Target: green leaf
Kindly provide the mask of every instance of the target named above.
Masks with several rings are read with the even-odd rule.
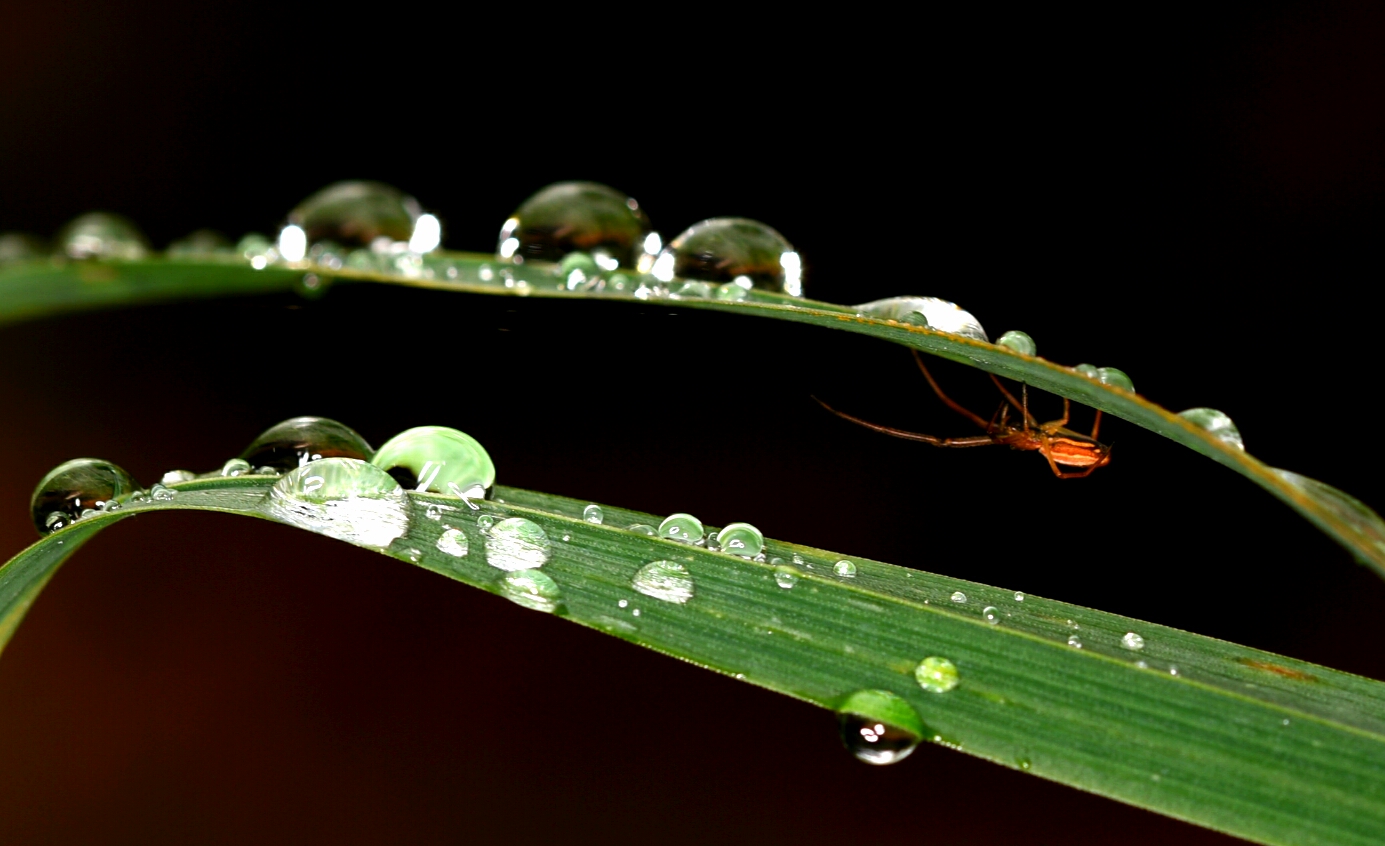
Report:
[[[585,519],[586,502],[497,486],[494,500],[473,511],[457,498],[405,493],[406,529],[382,553],[658,651],[836,711],[859,691],[886,691],[901,697],[917,714],[926,738],[993,761],[1200,824],[1267,843],[1378,843],[1385,836],[1385,684],[1290,659],[1103,612],[853,557],[854,576],[837,575],[838,554],[768,540],[765,563],[628,530],[627,526],[658,522],[650,515],[607,506],[601,525]],[[176,509],[212,510],[306,525],[268,506],[273,477],[244,476],[182,482],[171,500],[148,502],[90,516],[37,542],[0,569],[0,634],[8,637],[39,590],[60,564],[99,529],[127,517]],[[481,530],[479,520],[528,519],[545,531],[552,553],[540,570],[513,574],[497,567],[509,553]],[[636,590],[636,573],[652,560],[676,563],[691,581],[690,595]],[[959,683],[923,686],[914,676],[921,661],[946,657],[955,667]],[[855,697],[847,708],[858,709],[881,697]],[[331,525],[319,525],[319,533],[340,536]]]

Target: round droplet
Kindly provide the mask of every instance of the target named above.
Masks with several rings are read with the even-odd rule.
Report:
[[[469,550],[469,542],[464,532],[456,528],[448,528],[440,535],[436,543],[437,549],[452,557],[465,557]]]
[[[502,595],[523,607],[548,613],[556,612],[561,603],[561,592],[555,581],[542,571],[535,569],[526,569],[506,573],[501,583]]]
[[[232,252],[232,247],[228,239],[220,233],[210,229],[199,229],[185,237],[170,243],[166,251],[168,256],[196,256],[209,255]]]
[[[1076,372],[1090,379],[1099,380],[1099,369],[1092,365],[1086,363],[1075,365],[1072,369]]]
[[[430,491],[466,499],[479,499],[487,497],[496,480],[494,466],[486,450],[472,437],[455,429],[439,426],[424,426],[406,430],[383,444],[371,460],[373,464],[386,470],[407,488],[418,491]]]
[[[632,585],[638,592],[662,601],[680,604],[687,602],[694,594],[694,583],[685,566],[681,563],[659,560],[645,565],[636,572],[632,580]]]
[[[288,214],[288,223],[302,229],[307,245],[327,241],[346,246],[367,246],[381,237],[393,242],[409,242],[423,213],[417,201],[391,186],[371,181],[345,181],[333,184],[308,197]]]
[[[148,251],[147,243],[143,235],[131,221],[119,215],[101,212],[93,212],[79,216],[64,226],[57,237],[57,249],[68,257],[76,259],[137,259],[143,257]]]
[[[65,515],[69,520],[78,518],[84,510],[97,510],[104,503],[137,491],[138,486],[127,472],[112,463],[98,459],[80,458],[61,463],[42,478],[31,497],[31,517],[39,534],[46,534],[53,529],[50,523],[53,514]]]
[[[484,514],[477,517],[477,525],[479,530],[483,533],[488,533],[494,525],[495,521],[493,517],[489,515]]]
[[[1123,389],[1127,391],[1134,392],[1133,383],[1128,375],[1119,369],[1110,367],[1097,368],[1097,379],[1103,384],[1114,386]]]
[[[0,234],[0,266],[7,264],[36,259],[44,257],[48,254],[48,250],[41,240],[26,233],[7,232]]]
[[[1134,632],[1126,632],[1121,639],[1121,645],[1128,650],[1137,651],[1142,650],[1145,645],[1144,637]]]
[[[696,280],[714,285],[733,284],[748,290],[752,288],[802,296],[802,269],[800,256],[782,235],[764,223],[742,218],[713,218],[696,224],[684,231],[663,250],[655,261],[651,273],[664,284],[676,279]]]
[[[846,578],[851,578],[856,576],[857,572],[857,568],[855,564],[848,560],[839,560],[833,567],[834,573],[838,576]]]
[[[916,681],[925,690],[935,693],[944,693],[953,689],[958,685],[960,678],[955,664],[945,657],[931,656],[922,660],[914,672]]]
[[[1078,636],[1074,635],[1067,638],[1067,644],[1071,647],[1081,649],[1083,645],[1081,640]]]
[[[730,523],[717,534],[721,550],[746,558],[753,558],[761,553],[764,547],[764,539],[762,533],[753,525],[742,522]]]
[[[1017,330],[1006,331],[996,342],[998,346],[1004,346],[1022,354],[1032,356],[1037,354],[1036,344],[1028,334]]]
[[[378,468],[366,462],[352,458],[332,457],[314,461],[290,471],[277,480],[268,497],[267,512],[277,520],[355,544],[375,548],[385,548],[408,529],[408,517],[401,488],[396,481]]]
[[[583,510],[583,517],[586,522],[599,525],[603,523],[604,517],[604,513],[601,507],[595,504],[589,504]]]
[[[628,531],[634,532],[640,534],[653,537],[658,536],[658,532],[654,527],[647,524],[633,524],[628,527]]]
[[[1025,593],[1017,591],[1014,594],[1014,600],[1017,602],[1023,602],[1025,599]]]
[[[182,469],[174,469],[165,472],[161,477],[160,482],[164,485],[169,485],[193,480],[197,478],[197,474],[191,471]]]
[[[729,282],[721,285],[716,288],[714,294],[715,298],[720,300],[739,301],[743,301],[749,299],[750,295],[749,289],[733,282]]]
[[[398,482],[375,466],[357,459],[334,457],[311,462],[288,473],[277,481],[273,489],[285,497],[300,501],[318,503],[354,498],[378,499],[396,494],[400,489]]]
[[[528,519],[520,517],[511,517],[496,522],[487,533],[485,542],[487,561],[490,565],[502,570],[513,571],[540,568],[551,555],[551,544],[543,528]]]
[[[220,475],[224,477],[233,477],[250,474],[253,466],[247,461],[241,458],[233,458],[224,463],[220,471]]]
[[[997,624],[999,621],[999,613],[997,608],[993,606],[986,606],[982,611],[983,618],[989,623],[993,625]]]
[[[965,593],[959,590],[952,593],[950,597],[951,601],[957,603],[964,603],[967,601],[967,597]]]
[[[346,458],[369,460],[375,452],[358,433],[341,423],[323,417],[303,416],[283,421],[260,434],[240,456],[255,467],[270,467],[281,472],[298,468],[318,459],[333,458]]]
[[[785,565],[780,565],[775,567],[774,572],[775,583],[782,589],[792,589],[798,581],[800,573],[792,567]]]
[[[669,516],[662,521],[657,531],[660,537],[685,543],[694,544],[702,540],[704,535],[704,527],[700,520],[690,514],[682,513],[676,513]]]
[[[983,341],[989,340],[982,326],[973,315],[951,302],[931,297],[895,297],[875,301],[855,306],[857,312],[867,316],[927,326],[936,330]]]
[[[154,501],[171,501],[176,496],[176,490],[170,489],[161,483],[157,483],[150,487],[149,493],[150,499]]]
[[[626,195],[607,186],[590,182],[564,182],[548,186],[527,199],[504,223],[498,240],[497,255],[500,260],[521,263],[534,260],[558,262],[571,253],[580,251],[590,256],[601,269],[608,272],[621,268],[645,273],[661,246],[661,241],[636,201]]]
[[[1223,442],[1241,450],[1245,449],[1241,434],[1229,416],[1216,409],[1200,407],[1186,410],[1179,413],[1180,417],[1188,420]]]
[[[839,727],[844,744],[851,753],[864,762],[879,765],[895,763],[904,759],[915,749],[924,735],[924,727],[915,710],[902,698],[891,692],[879,690],[863,690],[851,694],[838,709]]]

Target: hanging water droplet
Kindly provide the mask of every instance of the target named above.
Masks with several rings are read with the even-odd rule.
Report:
[[[746,558],[754,558],[762,553],[764,546],[763,534],[753,525],[742,522],[737,522],[726,525],[718,534],[718,539],[722,550]]]
[[[501,570],[514,571],[539,568],[546,563],[551,553],[551,544],[543,528],[528,519],[520,517],[510,517],[497,522],[490,528],[485,541],[487,563]]]
[[[733,284],[748,290],[752,288],[802,296],[802,269],[800,256],[782,235],[763,223],[743,218],[713,218],[693,225],[678,236],[659,255],[650,271],[660,282],[671,283],[675,278],[706,282],[714,285]]]
[[[1037,354],[1037,348],[1035,342],[1027,333],[1016,330],[1006,331],[996,342],[998,346],[1004,346],[1022,354],[1033,356]]]
[[[557,262],[570,253],[580,251],[589,254],[601,269],[608,272],[621,268],[642,273],[647,271],[662,243],[634,199],[607,186],[590,182],[563,182],[548,186],[527,199],[503,224],[498,241],[497,254],[498,260],[519,263],[533,260]]]
[[[130,260],[142,258],[148,251],[147,243],[143,235],[133,223],[122,216],[101,212],[92,212],[78,217],[66,224],[57,236],[57,250],[73,259],[121,259]]]
[[[965,593],[959,590],[952,593],[950,597],[951,601],[955,603],[964,603],[967,601],[967,597]]]
[[[859,759],[867,763],[879,765],[895,763],[904,759],[913,751],[924,736],[924,728],[918,714],[904,699],[893,693],[881,690],[862,690],[851,694],[838,709],[838,721],[842,739],[847,749]]]
[[[406,532],[408,522],[402,490],[396,481],[378,468],[366,462],[351,458],[333,457],[310,462],[283,475],[271,489],[266,507],[267,512],[278,520],[355,544],[382,549]]]
[[[1025,599],[1025,593],[1017,591],[1014,594],[1014,600],[1017,602],[1023,602]]]
[[[684,513],[676,513],[669,516],[662,521],[658,529],[658,535],[663,538],[679,541],[684,543],[695,544],[703,539],[704,531],[703,523],[694,516]]]
[[[469,550],[469,542],[464,532],[456,528],[448,528],[440,535],[436,543],[437,549],[453,557],[465,557]]]
[[[232,252],[232,247],[228,239],[222,234],[213,230],[205,229],[199,229],[182,238],[170,243],[166,251],[167,255],[171,257],[180,256],[197,256],[212,255]]]
[[[233,477],[250,474],[252,466],[249,462],[241,458],[232,458],[225,462],[220,471],[220,475],[224,477]]]
[[[653,537],[658,535],[657,530],[652,526],[645,524],[633,524],[628,527],[628,531]]]
[[[1078,636],[1074,635],[1067,638],[1067,645],[1074,648],[1081,649],[1083,645],[1081,640]]]
[[[97,459],[79,458],[60,464],[43,477],[31,496],[31,517],[38,532],[45,535],[51,530],[49,522],[52,514],[57,513],[76,519],[86,509],[96,510],[98,504],[130,494],[139,488],[128,473],[113,463]]]
[[[495,468],[486,450],[472,437],[455,429],[439,426],[424,426],[410,429],[397,435],[382,445],[371,460],[373,464],[387,471],[408,489],[434,492],[466,499],[480,499],[488,497],[495,480]]]
[[[305,416],[288,419],[271,427],[258,436],[240,456],[253,465],[270,467],[281,472],[297,468],[316,460],[328,458],[350,458],[368,461],[375,453],[359,433],[336,421],[316,416]]]
[[[999,621],[999,613],[997,608],[993,606],[986,606],[982,611],[983,618],[989,623],[993,625],[997,624]]]
[[[343,181],[328,186],[299,203],[288,215],[288,224],[301,228],[306,241],[305,246],[325,241],[344,246],[369,246],[378,239],[385,239],[389,242],[410,242],[423,215],[418,202],[397,189],[379,182],[367,181]]]
[[[556,612],[561,603],[561,591],[555,581],[547,574],[537,569],[525,569],[506,573],[501,583],[502,595],[523,607],[548,613]]]
[[[602,524],[604,519],[604,513],[601,507],[595,504],[588,504],[583,510],[583,517],[586,522],[598,525]]]
[[[958,685],[960,678],[959,673],[954,663],[946,658],[938,656],[930,656],[922,660],[915,670],[915,679],[923,689],[935,693],[944,693],[953,689]]]
[[[1119,369],[1110,367],[1097,368],[1097,380],[1104,384],[1117,387],[1133,393],[1135,391],[1133,383],[1128,375]]]
[[[1142,650],[1145,645],[1144,637],[1134,632],[1126,632],[1121,639],[1121,644],[1124,648],[1134,651]]]
[[[835,574],[840,577],[849,578],[855,577],[857,573],[857,568],[855,564],[848,560],[840,560],[835,563],[833,570]]]
[[[663,601],[679,604],[687,602],[694,594],[694,583],[685,566],[680,563],[661,560],[646,564],[637,571],[632,580],[632,586],[640,593]]]
[[[197,474],[189,470],[177,469],[166,471],[160,478],[161,485],[170,485],[193,480],[197,478]]]
[[[12,232],[0,233],[0,266],[45,257],[48,253],[47,247],[41,240],[26,233]]]
[[[800,573],[791,566],[781,565],[775,567],[774,572],[775,583],[782,589],[792,589],[798,581]]]
[[[1188,420],[1223,442],[1241,450],[1245,449],[1241,434],[1230,417],[1218,410],[1210,408],[1200,407],[1190,409],[1180,412],[1178,416]]]
[[[911,317],[916,314],[923,319],[923,324],[935,330],[983,341],[989,341],[985,331],[973,315],[951,302],[931,297],[895,297],[865,303],[854,307],[857,312],[867,316],[919,324],[919,319]]]

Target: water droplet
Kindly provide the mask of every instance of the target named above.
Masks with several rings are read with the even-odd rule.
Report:
[[[165,472],[160,479],[161,485],[170,485],[193,480],[197,478],[197,474],[189,470],[176,469]]]
[[[220,471],[220,475],[224,477],[233,477],[250,474],[252,466],[249,462],[241,458],[233,458],[224,463]]]
[[[57,513],[72,518],[78,518],[84,510],[97,508],[99,504],[131,493],[139,488],[127,472],[112,463],[98,459],[80,458],[61,463],[42,478],[31,497],[31,516],[38,533],[45,534],[49,533],[51,515]]]
[[[1133,383],[1128,375],[1119,369],[1110,367],[1097,368],[1097,380],[1103,384],[1114,386],[1133,393],[1135,391]]]
[[[144,236],[132,222],[122,216],[101,212],[92,212],[78,217],[68,223],[57,236],[57,249],[69,257],[75,259],[138,259],[144,256],[148,249]]]
[[[1223,442],[1241,450],[1245,449],[1241,434],[1229,416],[1216,409],[1199,407],[1190,409],[1180,412],[1178,416],[1188,420]]]
[[[675,281],[669,291],[669,296],[674,299],[695,298],[712,298],[712,288],[708,283],[699,281],[685,281],[679,282]]]
[[[628,527],[628,531],[653,537],[658,535],[657,530],[652,526],[645,524],[633,524]]]
[[[316,300],[321,298],[327,291],[330,286],[327,280],[315,273],[307,273],[295,279],[293,287],[295,292],[300,296],[309,300]]]
[[[1016,764],[1019,769],[1026,771],[1031,770],[1032,763],[1030,759],[1026,757],[1018,757],[1016,760]]]
[[[1081,640],[1078,636],[1074,635],[1067,638],[1067,644],[1071,647],[1081,649],[1083,645]]]
[[[662,521],[658,529],[658,535],[663,538],[675,540],[686,543],[695,544],[703,539],[704,527],[700,520],[690,514],[682,513],[676,513],[669,516]]]
[[[469,550],[469,542],[464,532],[456,528],[448,528],[440,535],[436,543],[437,549],[453,557],[465,557]]]
[[[666,284],[677,278],[700,281],[718,285],[730,283],[746,289],[752,288],[802,296],[802,269],[800,256],[782,235],[763,223],[742,218],[713,218],[693,225],[678,236],[659,255],[650,273]]]
[[[835,563],[833,570],[835,574],[841,577],[848,578],[856,577],[857,572],[857,568],[855,564],[848,560],[840,560]]]
[[[301,229],[308,245],[327,241],[337,245],[366,247],[381,238],[391,242],[410,242],[423,215],[418,202],[396,188],[374,181],[344,181],[330,185],[307,198],[288,214],[288,223]]]
[[[785,565],[775,566],[774,574],[775,582],[780,588],[787,589],[793,589],[799,578],[799,572],[792,567]]]
[[[922,324],[936,330],[984,341],[989,341],[985,331],[973,315],[951,302],[931,297],[894,297],[863,304],[853,307],[857,312],[872,317],[908,322],[919,323],[918,319],[909,319],[913,314],[923,318]]]
[[[563,182],[548,186],[527,199],[503,224],[498,241],[497,258],[518,263],[535,260],[557,262],[570,253],[580,251],[590,255],[600,269],[610,272],[622,267],[642,273],[647,271],[662,243],[634,199],[610,187],[593,182]]]
[[[271,427],[258,436],[240,456],[256,467],[265,466],[283,472],[303,466],[312,461],[328,458],[348,458],[368,461],[375,453],[359,433],[336,421],[316,416],[305,416],[288,419]]]
[[[479,530],[484,534],[489,533],[495,522],[494,518],[492,516],[483,514],[477,517],[477,525]]]
[[[658,560],[645,565],[638,570],[632,580],[633,587],[640,593],[663,601],[681,604],[687,602],[694,594],[694,583],[684,564],[662,560]]]
[[[595,504],[589,504],[583,510],[583,517],[586,522],[599,525],[603,523],[604,517],[604,513],[601,507]]]
[[[49,533],[60,530],[70,524],[73,520],[71,515],[61,512],[54,511],[49,513],[45,519],[43,528],[39,530],[42,533]]]
[[[1014,594],[1014,600],[1017,602],[1023,602],[1025,599],[1025,593],[1017,591]]]
[[[351,458],[333,457],[310,462],[283,475],[271,489],[266,507],[269,514],[280,521],[355,544],[382,549],[406,532],[408,520],[402,490],[396,481],[378,468],[366,462]]]
[[[1170,675],[1174,676],[1178,676],[1180,671],[1178,667],[1171,665],[1169,669]]]
[[[180,256],[199,256],[219,254],[232,252],[232,247],[228,239],[221,233],[207,229],[199,229],[180,239],[170,243],[166,251],[167,255],[171,257]]]
[[[950,597],[951,601],[957,603],[964,603],[967,601],[967,597],[965,593],[959,590],[952,593]]]
[[[561,592],[555,581],[548,575],[538,569],[525,569],[507,573],[501,583],[502,594],[513,602],[529,609],[552,613],[557,610],[561,602]]]
[[[844,744],[851,753],[864,762],[879,765],[895,763],[904,759],[913,751],[924,736],[924,729],[916,711],[902,698],[891,692],[880,690],[862,690],[851,694],[838,710],[839,727]]]
[[[487,561],[491,566],[508,571],[515,571],[538,568],[546,563],[551,553],[551,544],[542,527],[526,518],[510,517],[497,522],[490,528],[485,541]]]
[[[726,525],[718,534],[718,539],[722,550],[746,558],[754,558],[762,553],[764,546],[764,539],[762,533],[753,525],[742,522],[737,522]]]
[[[1148,667],[1147,662],[1141,660],[1136,662],[1135,667],[1142,669],[1147,669]]]
[[[161,483],[156,483],[151,487],[149,492],[151,500],[156,501],[170,501],[174,499],[176,491],[167,487]]]
[[[1004,346],[1022,354],[1033,356],[1037,354],[1037,348],[1035,342],[1027,333],[1016,330],[1006,331],[996,342],[998,346]]]
[[[1095,380],[1099,380],[1099,371],[1095,366],[1088,364],[1078,364],[1071,369],[1087,378]]]
[[[922,660],[914,672],[916,681],[925,690],[935,693],[944,693],[950,691],[958,685],[960,679],[958,670],[953,662],[946,658],[938,656],[930,656]]]
[[[434,492],[466,499],[481,499],[487,496],[495,481],[494,465],[484,447],[472,437],[455,429],[439,426],[424,426],[410,429],[393,437],[379,448],[371,462],[389,473],[408,489]]]
[[[443,513],[442,508],[436,504],[431,503],[426,506],[425,515],[429,520],[440,521]]]
[[[715,298],[720,300],[739,301],[749,300],[750,294],[749,288],[738,284],[734,282],[728,282],[717,287],[715,291]]]
[[[48,250],[41,240],[26,233],[8,232],[0,234],[0,266],[11,263],[41,258],[48,254]]]
[[[1142,650],[1145,645],[1144,638],[1138,634],[1133,632],[1126,632],[1121,639],[1121,644],[1124,648],[1134,651]]]
[[[993,606],[986,606],[982,611],[983,617],[987,622],[993,625],[999,623],[999,613],[997,608]]]

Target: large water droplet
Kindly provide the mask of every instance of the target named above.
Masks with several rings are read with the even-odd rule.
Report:
[[[31,517],[38,532],[44,534],[68,524],[87,510],[104,510],[103,504],[138,491],[138,486],[127,472],[112,463],[98,459],[80,458],[62,463],[44,476],[31,496]],[[54,513],[62,516],[67,520],[51,521]]]
[[[981,325],[973,315],[953,303],[933,297],[895,297],[865,303],[854,307],[857,312],[868,316],[927,326],[933,329],[987,342],[988,338]]]
[[[636,201],[613,188],[593,182],[564,182],[548,186],[527,199],[504,223],[498,240],[497,253],[499,260],[519,263],[535,260],[557,262],[570,253],[579,251],[590,255],[600,269],[608,272],[621,268],[646,272],[662,244]]]
[[[694,583],[685,566],[681,563],[659,560],[645,565],[636,572],[632,580],[632,585],[638,592],[663,601],[681,604],[687,602],[694,594]]]
[[[676,278],[701,281],[715,285],[734,284],[747,290],[751,288],[802,296],[802,269],[800,256],[782,235],[763,223],[742,218],[713,218],[693,225],[678,236],[660,253],[650,272],[661,281],[667,283]]]
[[[936,693],[944,693],[953,689],[958,685],[960,678],[955,664],[946,658],[938,656],[929,656],[919,663],[915,671],[915,678],[919,685],[925,690]]]
[[[1199,427],[1205,430],[1223,442],[1241,450],[1245,449],[1241,434],[1230,417],[1218,410],[1210,408],[1200,407],[1190,409],[1180,412],[1178,416],[1188,420]]]
[[[1121,645],[1128,650],[1137,651],[1142,650],[1145,645],[1144,637],[1134,632],[1126,632],[1121,639]]]
[[[761,554],[764,548],[764,541],[763,534],[753,525],[742,522],[730,523],[718,533],[718,540],[722,550],[746,558],[753,558]]]
[[[240,456],[254,467],[269,467],[281,472],[298,468],[318,459],[333,458],[349,458],[369,461],[374,453],[368,443],[355,431],[336,421],[321,417],[303,416],[286,420],[271,427],[259,435]]]
[[[548,613],[556,612],[561,603],[561,591],[555,581],[542,571],[535,569],[525,569],[507,573],[501,581],[502,594],[513,602],[527,608]]]
[[[704,527],[700,520],[690,514],[682,513],[674,513],[663,520],[657,530],[660,537],[691,544],[701,541],[704,535]]]
[[[1037,348],[1035,342],[1027,333],[1016,330],[1006,331],[996,342],[998,346],[1004,346],[1023,354],[1033,356],[1037,354]]]
[[[454,557],[465,557],[469,551],[469,543],[466,535],[462,530],[455,528],[448,528],[440,535],[435,546],[444,553]]]
[[[583,508],[583,517],[586,522],[598,525],[602,524],[604,519],[604,513],[601,507],[595,504],[589,504]]]
[[[394,242],[408,242],[414,235],[416,226],[423,214],[418,202],[397,189],[375,181],[344,181],[330,185],[307,198],[288,214],[288,224],[301,228],[308,245],[326,241],[345,246],[367,246],[381,238]]]
[[[251,474],[252,470],[252,466],[246,460],[239,458],[232,458],[225,462],[219,472],[222,477],[234,477]]]
[[[410,429],[397,435],[382,445],[371,460],[373,464],[387,471],[406,487],[418,491],[429,491],[469,499],[479,499],[487,496],[495,482],[495,468],[486,450],[472,437],[455,429],[439,426],[424,426]]]
[[[999,612],[997,608],[993,606],[986,606],[982,611],[983,618],[989,623],[993,625],[998,624],[999,620]]]
[[[528,519],[520,517],[511,517],[496,522],[486,534],[485,542],[487,561],[491,566],[508,571],[515,571],[538,568],[547,562],[551,552],[551,544],[543,528]]]
[[[266,510],[278,520],[355,544],[382,549],[406,532],[408,522],[402,490],[395,480],[378,468],[366,462],[351,458],[333,457],[314,461],[288,472],[276,482],[269,495]]]
[[[838,709],[839,726],[844,744],[857,758],[867,763],[879,765],[895,763],[907,757],[917,746],[924,735],[924,729],[916,711],[902,698],[891,692],[880,690],[863,690],[852,693]]]
[[[955,603],[964,603],[967,601],[967,597],[965,593],[959,590],[952,593],[950,597],[951,601]]]
[[[47,255],[47,249],[41,240],[26,233],[8,232],[0,234],[0,266],[12,263],[40,258]]]
[[[1127,391],[1134,392],[1133,382],[1126,373],[1116,368],[1110,367],[1101,367],[1097,369],[1097,380],[1104,384],[1110,385],[1121,388]]]
[[[148,252],[148,245],[143,235],[133,222],[119,215],[102,212],[92,212],[80,216],[66,224],[57,236],[57,249],[69,257],[76,259],[139,259]]]

